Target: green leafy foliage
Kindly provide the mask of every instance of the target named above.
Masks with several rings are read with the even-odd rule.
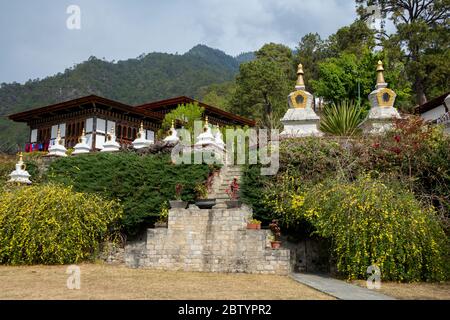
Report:
[[[239,62],[222,52],[205,46],[199,45],[182,55],[175,54],[155,53],[144,54],[135,59],[113,62],[91,57],[86,61],[67,69],[63,72],[43,79],[30,80],[23,84],[15,83],[8,84],[4,83],[0,85],[0,150],[11,153],[17,152],[17,145],[23,147],[28,137],[29,132],[25,124],[12,122],[6,118],[7,115],[93,94],[135,105],[182,95],[193,97],[200,97],[200,89],[212,84],[230,81],[235,77],[239,67]]]
[[[320,130],[323,132],[338,136],[351,136],[358,132],[358,127],[364,119],[365,113],[364,109],[352,101],[345,101],[345,100],[337,104],[334,103],[325,107],[320,122]]]
[[[92,257],[98,247],[100,241],[104,240],[115,230],[116,222],[122,215],[122,208],[119,203],[113,200],[106,200],[97,195],[74,192],[73,188],[59,185],[48,184],[43,186],[31,186],[2,191],[0,198],[0,264],[65,264],[76,263]]]
[[[170,155],[154,155],[140,156],[133,152],[127,153],[99,153],[83,155],[75,157],[58,159],[50,165],[47,174],[47,179],[52,182],[62,183],[66,185],[73,185],[75,191],[93,193],[97,193],[109,199],[119,199],[124,207],[124,215],[121,222],[125,231],[130,234],[134,234],[139,231],[141,227],[148,225],[154,222],[160,213],[161,207],[164,202],[175,199],[175,187],[180,182],[183,186],[182,199],[186,201],[195,201],[195,185],[205,181],[213,168],[206,165],[176,165],[171,162]]]
[[[332,249],[336,259],[338,270],[350,279],[365,278],[368,266],[375,264],[380,267],[382,280],[411,281],[441,281],[448,277],[446,264],[448,256],[449,243],[433,209],[422,207],[411,192],[406,191],[399,185],[390,186],[366,176],[351,183],[334,182],[317,185],[307,192],[303,201],[292,201],[293,210],[301,211],[301,215],[313,224],[318,235],[332,240]],[[301,196],[297,194],[294,198]]]
[[[204,108],[199,106],[198,103],[189,103],[187,104],[181,104],[175,109],[165,115],[161,128],[162,131],[167,131],[171,126],[173,121],[178,124],[183,126],[187,130],[193,131],[194,127],[194,121],[202,121],[202,116],[204,112]]]

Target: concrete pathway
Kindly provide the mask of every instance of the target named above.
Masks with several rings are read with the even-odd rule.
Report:
[[[298,273],[292,273],[290,277],[297,281],[324,293],[328,294],[342,300],[395,300],[395,298],[379,293],[376,291],[350,284],[344,281],[321,275]]]

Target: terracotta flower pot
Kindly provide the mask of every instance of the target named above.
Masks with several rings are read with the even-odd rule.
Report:
[[[259,230],[261,229],[261,225],[259,222],[258,224],[252,223],[247,223],[247,229],[252,229]]]
[[[281,241],[271,241],[271,245],[272,249],[279,249],[281,245]]]

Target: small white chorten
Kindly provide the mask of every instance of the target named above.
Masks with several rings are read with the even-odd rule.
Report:
[[[170,130],[169,129],[170,135],[166,137],[166,138],[162,141],[171,143],[175,144],[178,143],[180,139],[179,138],[177,135],[177,132],[174,126],[174,121],[172,121],[172,124]]]
[[[384,79],[383,70],[384,72],[382,61],[378,61],[377,72],[377,80],[376,89],[369,94],[369,99],[371,106],[371,108],[367,117],[361,125],[364,131],[370,133],[380,133],[392,128],[392,120],[402,118],[396,108],[393,107],[396,97],[396,93],[392,90],[387,88],[387,84]]]
[[[284,129],[280,137],[294,137],[317,136],[321,136],[322,134],[318,128],[320,118],[314,111],[312,107],[313,99],[313,95],[306,91],[303,76],[304,75],[302,64],[299,64],[297,73],[298,77],[295,89],[297,90],[289,94],[288,99],[289,108],[280,122],[284,125]]]
[[[17,164],[15,166],[15,170],[9,175],[11,179],[7,182],[25,184],[31,184],[32,182],[28,179],[30,178],[30,174],[26,171],[26,166],[23,161],[23,157],[21,152],[19,155],[19,160]]]
[[[87,143],[86,144],[87,139],[85,135],[85,130],[83,127],[81,138],[80,136],[79,142],[74,146],[74,150],[72,153],[73,155],[89,153],[91,148],[90,147]]]
[[[150,146],[151,145],[151,141],[146,139],[145,131],[143,125],[142,121],[140,127],[140,128],[136,139],[132,142],[134,149],[139,149]]]
[[[111,130],[111,132],[107,134],[107,138],[105,142],[103,144],[103,150],[102,148],[101,152],[115,152],[120,150],[120,145],[117,141],[116,143],[116,136],[114,132],[114,127],[112,127]]]
[[[205,122],[204,126],[203,131],[197,138],[197,142],[195,144],[196,147],[200,147],[210,145],[216,145],[215,141],[215,137],[213,135],[209,126],[208,120],[208,116],[205,117]]]
[[[61,135],[60,130],[58,127],[57,134],[57,138],[56,136],[55,144],[49,147],[48,152],[49,150],[48,156],[52,156],[65,157],[67,156],[66,151],[67,153],[67,149],[61,143]]]

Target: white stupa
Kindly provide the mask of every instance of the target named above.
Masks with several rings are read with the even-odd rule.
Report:
[[[384,72],[382,61],[378,61],[377,72],[377,80],[376,89],[369,94],[369,99],[371,106],[371,108],[367,117],[361,125],[364,131],[368,133],[380,133],[392,128],[392,120],[402,118],[396,108],[393,107],[396,97],[396,93],[392,90],[387,88],[387,84],[384,79],[383,70]]]
[[[166,137],[166,138],[162,141],[171,143],[175,144],[178,143],[180,139],[179,138],[177,135],[177,132],[174,126],[174,121],[172,121],[172,124],[170,130],[169,129],[170,135]]]
[[[211,129],[208,122],[208,116],[205,117],[205,122],[204,126],[203,131],[197,138],[197,141],[194,146],[197,147],[205,147],[211,145],[215,146],[216,142],[215,138],[212,133]]]
[[[83,127],[81,138],[80,136],[79,143],[74,146],[74,150],[72,153],[72,155],[82,154],[89,153],[91,148],[90,147],[87,143],[86,144],[87,139],[85,135],[85,130]]]
[[[55,142],[55,144],[49,147],[48,152],[49,150],[48,156],[52,156],[65,157],[67,156],[66,151],[67,153],[67,150],[61,142],[61,135],[59,127],[57,131],[57,136]]]
[[[294,137],[317,136],[321,136],[322,134],[318,128],[320,118],[314,111],[312,107],[313,99],[313,95],[306,91],[303,76],[304,72],[303,71],[302,64],[299,64],[297,73],[298,77],[294,92],[290,93],[288,97],[288,102],[289,108],[285,114],[281,121],[284,126],[284,129],[281,134],[281,137]]]
[[[140,128],[136,139],[132,142],[134,149],[139,149],[150,146],[152,142],[151,141],[146,139],[145,131],[143,125],[142,121],[140,127]]]
[[[26,166],[23,161],[23,157],[21,152],[19,155],[19,160],[17,164],[15,166],[15,170],[9,175],[11,180],[7,181],[13,183],[25,184],[29,184],[33,183],[28,179],[30,178],[30,174],[26,171]]]
[[[116,136],[114,131],[114,127],[112,127],[111,130],[111,132],[107,134],[107,138],[106,140],[103,144],[103,150],[102,148],[101,152],[115,152],[120,150],[120,145],[117,141],[116,143]]]

